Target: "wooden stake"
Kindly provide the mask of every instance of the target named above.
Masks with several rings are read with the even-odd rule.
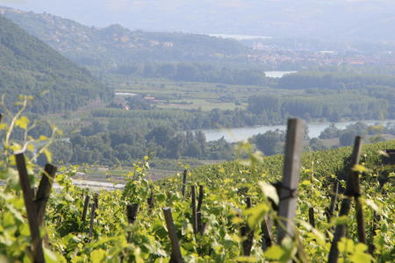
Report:
[[[335,213],[338,196],[339,188],[339,181],[336,180],[335,184],[334,185],[333,192],[331,196],[331,202],[329,207],[327,211],[327,219],[329,223],[334,214]]]
[[[90,225],[89,230],[89,237],[92,237],[93,235],[93,228],[94,220],[96,213],[96,206],[93,202],[91,205]]]
[[[153,189],[151,186],[151,190],[149,198],[147,200],[148,207],[151,211],[154,207],[154,198]]]
[[[134,204],[130,205],[127,205],[127,214],[128,222],[129,224],[133,224],[135,221],[136,220],[139,206],[138,204]]]
[[[261,225],[262,237],[261,241],[262,245],[262,249],[265,250],[273,244],[273,237],[271,229],[272,229],[273,223],[271,219],[267,216],[266,215]]]
[[[166,224],[168,231],[169,237],[171,242],[172,250],[172,260],[176,263],[182,263],[184,262],[182,256],[180,248],[176,231],[174,224],[172,215],[171,208],[165,207],[167,208],[163,208],[163,212],[165,217]]]
[[[380,216],[375,212],[374,211],[373,216],[372,223],[370,231],[371,232],[369,246],[369,253],[372,255],[374,255],[375,248],[374,241],[374,237],[376,236],[377,224],[380,220]]]
[[[197,211],[200,212],[201,210],[203,200],[204,196],[204,187],[203,185],[199,185],[199,193],[198,200]]]
[[[251,252],[251,250],[253,243],[254,232],[250,228],[247,223],[246,225],[242,226],[241,229],[241,236],[246,239],[242,242],[242,246],[243,250],[242,252],[244,256],[249,256]],[[252,206],[250,197],[247,197],[246,200],[247,209],[251,208]]]
[[[308,213],[309,211],[309,222],[311,226],[315,228],[315,222],[314,211],[313,207],[310,207]]]
[[[286,144],[285,149],[284,164],[283,179],[280,188],[279,217],[284,220],[280,225],[279,223],[278,236],[278,241],[280,244],[284,237],[287,236],[294,237],[294,226],[293,219],[296,213],[297,198],[296,197],[297,186],[299,181],[300,165],[301,153],[303,148],[305,128],[304,122],[299,119],[289,119],[288,122]]]
[[[204,187],[203,185],[199,185],[199,194],[198,198],[197,213],[197,228],[198,232],[202,235],[204,234],[204,228],[201,210],[203,200],[204,196]]]
[[[348,194],[354,193],[354,186],[355,172],[351,170],[355,165],[359,163],[361,148],[361,137],[357,136],[355,139],[354,146],[351,158],[351,165],[349,175],[347,180],[346,193],[345,191],[346,197],[342,201],[339,216],[347,216],[349,212],[351,204],[351,200]],[[338,260],[339,253],[337,245],[341,238],[345,236],[346,230],[346,224],[339,224],[335,226],[335,231],[328,258],[328,263],[336,263]]]
[[[44,171],[44,172],[40,181],[36,196],[35,201],[37,212],[37,219],[40,227],[43,223],[47,201],[48,201],[52,186],[57,169],[58,168],[50,164],[46,164]]]
[[[90,196],[88,195],[85,197],[83,211],[82,215],[82,219],[81,219],[83,224],[85,224],[88,208],[90,199]]]
[[[32,247],[33,263],[41,263],[45,262],[43,251],[42,243],[42,239],[40,235],[39,227],[39,223],[37,215],[37,208],[33,200],[33,191],[30,185],[30,182],[26,166],[25,158],[23,152],[15,155],[16,162],[17,168],[19,174],[20,184],[22,189],[24,201],[27,213],[28,220],[32,241]]]
[[[198,230],[197,225],[198,227],[197,219],[197,215],[196,198],[196,188],[193,184],[191,187],[191,204],[192,220],[193,230],[195,234],[199,231]]]
[[[185,193],[186,183],[188,170],[186,168],[183,173],[182,183],[182,187],[181,192],[182,192],[182,196],[185,197]]]

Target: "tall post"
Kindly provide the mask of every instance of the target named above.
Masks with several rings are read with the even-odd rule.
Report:
[[[89,237],[92,237],[93,235],[93,230],[94,220],[96,213],[96,207],[95,203],[92,203],[91,206],[90,224],[89,231]]]
[[[254,232],[253,230],[249,228],[248,224],[247,224],[241,227],[241,235],[244,239],[242,242],[242,253],[244,256],[248,256],[250,255],[253,243]],[[249,197],[246,198],[246,203],[247,209],[251,208],[252,207],[251,198]]]
[[[167,207],[162,209],[165,217],[166,224],[172,248],[172,253],[171,260],[176,263],[184,263],[181,252],[178,239],[177,237],[176,230],[174,224],[172,215],[171,208]]]
[[[198,230],[197,215],[196,197],[196,188],[193,184],[191,187],[191,201],[192,219],[192,224],[194,233],[197,234]]]
[[[84,203],[82,217],[81,222],[82,220],[82,224],[85,224],[85,222],[88,210],[89,205],[90,197],[88,194],[85,198]]]
[[[139,206],[139,204],[135,203],[136,204],[128,205],[127,206],[127,216],[128,222],[129,224],[133,224],[135,221],[136,220]]]
[[[203,235],[204,231],[204,227],[202,218],[202,214],[201,209],[203,201],[204,195],[204,187],[203,185],[199,185],[199,192],[197,208],[197,214],[196,212],[197,218],[197,229],[199,233]]]
[[[37,215],[37,208],[33,200],[34,196],[33,190],[30,185],[30,182],[26,166],[25,158],[23,152],[15,155],[17,169],[19,174],[20,184],[22,189],[24,201],[27,213],[28,220],[32,241],[32,245],[33,263],[41,263],[45,262],[42,244],[42,237],[40,236],[39,225],[39,221]]]
[[[182,182],[182,186],[181,193],[182,191],[182,196],[185,197],[185,193],[186,183],[188,170],[186,168],[183,173]]]
[[[52,186],[53,182],[57,169],[58,168],[50,164],[46,164],[42,177],[40,181],[35,200],[36,207],[37,213],[37,220],[40,227],[43,223],[45,212],[47,201],[48,201]]]
[[[339,188],[339,182],[337,179],[335,183],[334,182],[333,192],[331,195],[331,200],[329,208],[327,210],[327,219],[329,223],[331,219],[334,214],[335,213],[338,196]]]
[[[285,150],[284,163],[283,178],[279,195],[280,199],[279,206],[279,216],[281,220],[278,231],[278,241],[280,244],[284,237],[289,236],[292,238],[294,237],[294,222],[292,221],[295,216],[297,202],[296,193],[299,180],[301,157],[301,153],[303,148],[305,128],[304,121],[299,119],[289,119],[288,121],[286,141]]]
[[[353,196],[355,188],[355,179],[358,173],[352,170],[355,165],[359,163],[361,148],[361,137],[357,136],[355,139],[353,150],[351,158],[351,165],[347,181],[345,195],[347,196],[342,200],[340,209],[339,216],[344,216],[348,215],[350,208],[351,204],[351,200],[350,195]],[[346,230],[346,226],[345,222],[340,224],[336,225],[334,235],[329,254],[328,259],[328,263],[335,263],[338,261],[339,251],[337,245],[341,238],[345,236]]]

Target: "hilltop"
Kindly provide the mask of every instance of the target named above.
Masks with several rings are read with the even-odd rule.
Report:
[[[73,61],[85,66],[98,66],[109,68],[133,62],[150,61],[193,61],[197,62],[208,61],[232,60],[241,57],[245,57],[248,49],[236,40],[224,39],[196,34],[174,33],[152,32],[132,31],[119,25],[113,25],[103,28],[89,27],[70,20],[44,13],[39,14],[7,8],[0,8],[0,12],[31,34],[40,39]]]
[[[0,16],[0,94],[6,94],[9,100],[15,99],[19,94],[32,95],[39,98],[34,101],[33,111],[38,112],[56,112],[68,110],[73,110],[91,101],[99,99],[104,99],[110,95],[104,86],[94,79],[88,71],[77,66],[41,41],[25,32],[15,24],[4,17]]]

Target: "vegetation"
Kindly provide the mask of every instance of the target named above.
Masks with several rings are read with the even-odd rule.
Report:
[[[204,226],[204,232],[195,234],[192,226],[189,190],[184,198],[180,192],[182,176],[178,175],[156,182],[151,182],[147,176],[148,163],[147,159],[135,165],[134,169],[126,175],[127,183],[123,190],[100,191],[97,206],[93,200],[91,207],[92,225],[82,218],[85,196],[94,194],[87,189],[82,189],[73,185],[71,179],[75,173],[75,168],[62,168],[55,178],[61,189],[52,192],[47,208],[44,231],[47,236],[45,254],[47,262],[120,262],[124,260],[132,262],[167,262],[171,255],[171,247],[161,208],[171,206],[183,257],[188,262],[287,262],[292,259],[301,261],[300,244],[303,244],[303,262],[327,260],[334,225],[342,223],[348,224],[348,235],[339,243],[340,257],[343,262],[391,262],[394,258],[394,207],[394,195],[393,166],[384,165],[378,151],[395,147],[395,141],[363,146],[361,165],[357,167],[360,173],[363,196],[362,200],[369,246],[357,242],[356,225],[352,215],[345,217],[333,217],[329,222],[326,215],[328,199],[333,193],[329,190],[334,181],[339,180],[343,184],[342,177],[349,162],[350,148],[343,148],[335,150],[305,153],[298,192],[298,203],[296,219],[297,240],[285,239],[282,244],[263,245],[260,226],[266,215],[277,221],[276,205],[278,197],[272,183],[279,179],[283,159],[280,155],[262,158],[250,153],[250,160],[236,161],[194,169],[187,179],[187,188],[198,184],[204,186],[204,196],[201,210]],[[31,261],[29,250],[31,239],[17,177],[12,154],[20,148],[3,140],[3,148],[8,150],[9,155],[2,155],[1,178],[5,184],[1,187],[0,202],[0,255],[4,261]],[[240,234],[240,229],[248,225],[253,238],[251,255],[243,255],[242,244],[246,237]],[[41,170],[31,159],[28,163],[28,170],[32,178],[32,186],[37,185],[39,177],[33,175]],[[130,204],[139,204],[137,218],[132,220],[127,218],[126,207]],[[14,118],[17,129],[25,130],[29,129],[27,118],[19,115]],[[314,228],[309,220],[309,210],[314,207],[315,219]],[[1,127],[7,134],[13,131],[12,124],[6,124]],[[250,196],[253,208],[246,208],[245,198]],[[247,144],[238,150],[249,152]],[[26,146],[27,156],[33,148]],[[153,204],[146,201],[151,196]],[[26,145],[34,145],[32,140]]]
[[[107,100],[112,97],[111,91],[94,79],[88,71],[78,67],[42,42],[26,33],[24,31],[4,17],[0,16],[0,94],[7,94],[6,101],[10,107],[17,96],[21,94],[30,95],[35,97],[34,104],[31,110],[38,113],[47,113],[60,112],[68,110],[74,110],[92,101],[99,100]]]
[[[31,34],[42,40],[78,64],[106,71],[116,68],[120,65],[129,67],[137,62],[148,61],[220,61],[224,60],[231,61],[241,56],[246,57],[247,48],[235,40],[221,39],[203,35],[191,34],[132,31],[119,25],[114,25],[101,29],[82,25],[76,22],[47,14],[37,14],[26,12],[17,12],[11,9],[4,8],[5,16],[12,20]],[[60,35],[63,41],[58,41]]]

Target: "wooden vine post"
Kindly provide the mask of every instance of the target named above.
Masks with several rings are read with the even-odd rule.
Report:
[[[197,208],[197,225],[198,231],[202,236],[204,233],[205,227],[203,223],[203,220],[201,210],[202,205],[204,196],[204,187],[203,185],[199,185],[199,192]]]
[[[128,222],[129,224],[133,224],[135,221],[136,220],[139,206],[139,204],[135,203],[137,204],[127,205],[127,216]]]
[[[331,195],[331,200],[329,208],[327,210],[327,214],[326,212],[328,222],[330,222],[330,221],[334,214],[335,213],[338,196],[339,190],[339,182],[340,181],[336,180],[333,187],[333,192]]]
[[[42,243],[43,239],[40,234],[40,227],[43,223],[44,219],[46,206],[51,190],[57,168],[53,165],[47,164],[42,175],[36,195],[31,187],[28,173],[27,171],[25,158],[23,152],[15,155],[16,164],[18,172],[28,219],[32,242],[32,254],[34,263],[40,263],[45,262]]]
[[[90,196],[88,195],[85,196],[85,197],[83,209],[82,217],[81,221],[82,219],[82,224],[85,224],[87,214],[90,200]]]
[[[185,197],[186,182],[187,178],[188,171],[186,168],[183,173],[182,182],[182,186],[181,193],[182,191],[182,196]]]
[[[279,196],[280,201],[279,204],[279,212],[278,212],[281,222],[279,223],[278,236],[278,242],[280,243],[287,236],[294,238],[294,225],[293,218],[295,218],[297,201],[296,193],[299,180],[301,153],[303,148],[305,128],[304,121],[299,119],[289,119],[288,121],[285,151],[284,162],[283,179],[280,187]]]
[[[351,198],[356,195],[355,191],[359,191],[359,177],[358,172],[351,170],[355,165],[359,164],[361,148],[361,137],[358,135],[355,139],[353,150],[351,158],[351,164],[349,174],[347,180],[346,189],[345,193],[346,197],[342,200],[340,209],[339,216],[348,216],[351,205]],[[346,230],[346,226],[345,222],[340,224],[336,225],[335,231],[329,254],[328,259],[328,263],[334,263],[338,261],[339,252],[338,247],[338,243],[341,239],[341,238],[345,236]],[[358,233],[360,229],[360,226],[358,226]],[[357,222],[359,221],[357,218]],[[358,211],[357,214],[358,217]]]
[[[49,198],[57,168],[57,167],[54,166],[50,164],[46,164],[45,168],[40,181],[35,200],[36,205],[38,222],[39,226],[43,225],[45,213],[46,205]]]
[[[309,207],[308,213],[309,221],[310,225],[315,228],[315,222],[314,209],[313,207]]]
[[[174,225],[171,209],[172,208],[167,207],[162,209],[164,210],[163,211],[165,218],[167,228],[169,237],[171,242],[172,252],[171,257],[171,261],[169,262],[180,263],[184,263],[181,252],[175,226]]]
[[[244,256],[250,256],[251,251],[253,243],[254,232],[247,224],[241,227],[241,235],[244,239],[242,243],[242,252]],[[251,208],[252,206],[251,198],[249,197],[246,198],[246,203],[247,209]]]
[[[261,244],[262,250],[265,250],[270,247],[273,243],[273,238],[272,229],[273,223],[272,219],[268,216],[266,215],[263,220],[261,226],[262,237],[261,238]]]
[[[93,235],[93,230],[94,220],[96,213],[96,207],[95,203],[92,203],[91,206],[90,222],[89,229],[89,237],[92,237]]]
[[[25,158],[23,153],[15,154],[17,168],[18,170],[20,182],[23,194],[24,201],[27,213],[28,220],[32,241],[32,246],[33,262],[38,263],[45,262],[43,251],[42,242],[42,238],[40,235],[38,219],[37,214],[36,207],[33,201],[33,190],[30,185],[30,181],[26,167]]]
[[[193,230],[196,235],[198,231],[197,213],[196,198],[196,188],[193,184],[191,187],[191,210],[192,217],[191,215]]]

